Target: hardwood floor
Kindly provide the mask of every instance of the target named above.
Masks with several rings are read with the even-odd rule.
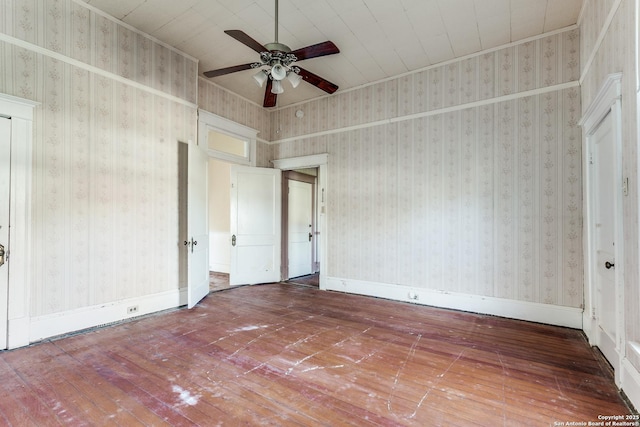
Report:
[[[319,288],[319,273],[315,273],[315,274],[308,275],[294,278],[287,281],[288,283],[301,285],[312,286],[318,288]]]
[[[215,291],[225,290],[230,288],[229,281],[229,274],[225,273],[216,272],[210,271],[209,274],[209,280],[210,286],[209,288],[210,292],[217,292]]]
[[[180,425],[368,426],[551,426],[556,423],[598,421],[598,415],[629,414],[603,359],[588,345],[580,331],[480,315],[431,308],[377,299],[322,291],[307,286],[272,284],[237,288],[210,294],[192,310],[180,309],[0,354],[0,424],[17,426],[80,425]]]

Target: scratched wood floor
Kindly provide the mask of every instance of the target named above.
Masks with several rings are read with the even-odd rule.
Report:
[[[210,294],[193,310],[180,309],[0,354],[0,425],[25,426],[72,425],[141,425],[212,426],[216,425],[383,426],[549,426],[557,422],[597,420],[598,415],[629,414],[601,357],[589,347],[580,331],[330,292],[285,283],[237,288]]]

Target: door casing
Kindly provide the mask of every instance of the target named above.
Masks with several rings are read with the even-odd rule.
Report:
[[[11,155],[10,160],[11,186],[9,200],[11,225],[9,235],[11,246],[9,261],[11,267],[9,272],[8,285],[7,336],[6,347],[10,349],[28,345],[30,341],[30,316],[31,274],[32,250],[31,245],[32,177],[33,113],[39,103],[9,95],[0,94],[0,115],[11,118]]]
[[[617,360],[609,360],[614,369],[616,384],[621,385],[622,363],[625,357],[624,304],[624,237],[622,211],[623,187],[622,167],[621,106],[621,73],[615,73],[608,76],[591,104],[587,109],[579,124],[582,126],[585,144],[584,157],[585,184],[584,189],[584,244],[585,264],[584,268],[585,282],[585,305],[583,315],[583,329],[591,345],[599,346],[598,337],[597,276],[598,260],[596,252],[597,246],[595,216],[596,189],[594,172],[592,167],[594,135],[602,121],[610,114],[615,151],[615,189],[614,193],[615,239],[615,282],[616,344]]]
[[[294,171],[283,171],[282,189],[283,193],[282,202],[282,276],[283,280],[287,280],[291,277],[289,273],[289,261],[290,257],[289,250],[289,198],[288,193],[289,185],[289,181],[298,181],[311,184],[312,203],[311,212],[312,210],[311,221],[311,232],[314,237],[314,241],[312,247],[312,262],[316,261],[315,244],[316,236],[318,235],[316,222],[317,215],[316,208],[317,204],[316,187],[316,177],[298,172]],[[317,271],[316,266],[312,265],[312,273]]]
[[[9,234],[10,228],[9,219],[10,205],[11,163],[10,159],[11,145],[11,119],[9,118],[0,116],[0,248],[1,252],[0,263],[0,349],[7,349],[8,296],[9,266],[10,245]]]
[[[309,168],[318,168],[317,199],[317,229],[320,233],[316,233],[317,243],[317,247],[319,247],[319,288],[326,291],[326,278],[330,273],[327,262],[328,256],[328,238],[330,231],[327,227],[327,222],[329,213],[327,208],[330,195],[330,189],[328,186],[328,153],[275,160],[273,161],[274,167],[284,171]]]

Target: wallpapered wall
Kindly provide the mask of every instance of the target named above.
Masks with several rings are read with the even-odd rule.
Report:
[[[286,140],[272,146],[272,157],[276,159],[329,152],[328,215],[329,224],[328,265],[324,271],[328,276],[459,292],[574,307],[583,303],[581,133],[577,125],[581,112],[579,88],[575,86],[517,99],[371,126],[367,123],[438,109],[578,80],[579,74],[579,39],[577,29],[452,63],[371,86],[274,112],[272,134]],[[293,112],[300,108],[306,113],[302,120],[296,119]],[[324,131],[330,131],[310,138],[303,135]]]
[[[178,266],[166,260],[177,258],[178,224],[178,141],[196,140],[196,61],[69,0],[5,0],[0,3],[0,32],[19,40],[0,41],[0,91],[42,103],[35,109],[34,130],[33,222],[32,316],[36,316],[178,289]],[[31,44],[62,55],[63,61],[41,53]],[[83,63],[109,73],[101,73]]]
[[[629,178],[630,188],[629,195],[623,198],[623,227],[625,239],[624,243],[625,317],[625,327],[627,342],[640,342],[640,312],[638,308],[640,301],[640,280],[638,212],[638,142],[636,88],[636,75],[634,51],[638,48],[635,44],[635,6],[633,0],[623,0],[616,11],[617,1],[611,0],[599,2],[591,0],[587,2],[581,27],[584,40],[582,66],[583,81],[582,85],[583,97],[583,110],[589,107],[608,74],[622,71],[622,126],[623,176]],[[601,45],[596,47],[598,37],[605,27],[606,20],[612,10],[615,14]],[[627,357],[640,371],[640,356],[635,352],[627,349]],[[597,48],[593,61],[589,64],[585,55],[589,55]]]

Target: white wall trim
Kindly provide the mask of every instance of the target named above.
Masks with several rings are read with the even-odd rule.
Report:
[[[205,110],[199,108],[198,113],[198,145],[203,147],[210,157],[232,163],[251,166],[256,166],[257,161],[256,157],[257,153],[257,149],[256,145],[258,130],[252,128],[233,121]],[[248,153],[246,157],[242,157],[216,151],[209,149],[208,142],[209,131],[213,131],[221,133],[246,142],[248,145]]]
[[[319,171],[318,175],[317,202],[317,210],[320,233],[319,235],[320,265],[319,283],[322,290],[327,279],[326,269],[328,265],[328,240],[330,231],[327,226],[328,222],[328,214],[327,203],[329,195],[328,180],[328,153],[283,159],[271,161],[276,169],[285,170],[301,169],[317,167]]]
[[[8,43],[16,46],[60,61],[79,68],[94,74],[111,79],[118,82],[169,100],[194,109],[198,108],[197,104],[190,102],[186,100],[132,80],[83,62],[77,60],[64,55],[36,45],[29,42],[0,33],[0,41]]]
[[[33,110],[41,103],[9,95],[0,93],[0,116],[11,118],[19,118],[23,120],[32,121],[33,119]]]
[[[29,343],[35,342],[56,336],[116,322],[177,307],[185,304],[187,289],[183,288],[156,294],[97,305],[31,318]],[[129,315],[126,309],[133,306],[138,306],[138,312]]]
[[[622,363],[621,388],[624,392],[632,404],[636,409],[640,408],[640,372],[633,366],[629,360],[625,358]]]
[[[621,97],[621,87],[622,73],[612,73],[607,76],[602,84],[598,93],[586,110],[578,124],[587,132],[593,133],[597,126],[610,111],[615,101]]]
[[[590,70],[593,62],[597,53],[601,46],[603,41],[607,34],[613,20],[623,0],[616,0],[612,7],[602,27],[598,37],[588,58],[582,70],[581,75],[579,80],[580,84],[582,84]],[[582,10],[580,14],[581,15],[578,19],[582,19]],[[587,6],[585,5],[587,4],[583,5],[583,9]]]
[[[275,168],[283,170],[289,170],[306,168],[311,167],[316,167],[327,164],[328,158],[328,154],[326,153],[321,154],[292,158],[273,160],[272,162]]]
[[[612,123],[613,144],[615,148],[615,184],[614,205],[615,227],[614,233],[615,249],[615,288],[616,293],[615,308],[616,339],[615,348],[618,359],[609,361],[614,368],[616,384],[621,385],[622,367],[625,353],[624,272],[624,230],[622,182],[622,136],[621,73],[615,73],[607,76],[595,98],[589,106],[579,123],[583,127],[584,177],[583,201],[584,221],[583,233],[584,249],[584,305],[583,330],[592,345],[599,345],[597,318],[600,314],[596,303],[597,251],[596,243],[595,194],[597,188],[595,184],[592,163],[593,142],[592,137],[604,119],[610,114]]]
[[[33,110],[39,103],[9,95],[0,94],[0,114],[11,119],[11,152],[10,229],[9,238],[10,244],[10,265],[8,290],[7,333],[7,348],[14,348],[27,345],[29,333],[28,329],[30,310],[31,273],[30,265],[32,246],[31,247],[32,178]]]
[[[574,81],[566,83],[505,95],[483,100],[466,103],[449,107],[411,114],[350,126],[311,133],[275,140],[270,142],[271,145],[287,142],[304,140],[305,139],[347,132],[383,125],[428,117],[468,109],[475,108],[518,99],[579,87],[579,81]]]
[[[261,109],[267,109],[260,104],[259,104],[247,98],[237,94],[214,82],[202,76],[199,76],[198,79],[204,83],[214,86],[221,90],[230,94],[248,103],[260,108]],[[304,102],[308,102],[310,101],[306,101]],[[270,112],[272,111],[267,110]]]
[[[436,68],[467,60],[490,53],[538,40],[559,34],[577,29],[578,25],[574,24],[569,26],[530,37],[491,48],[472,53],[461,57],[457,57],[421,68],[368,83],[339,91],[340,95],[382,83],[399,79],[411,75],[416,74]],[[328,94],[319,97],[285,105],[271,110],[272,114],[280,110],[293,107],[299,105],[303,105],[307,103],[332,96]]]
[[[383,283],[328,277],[321,289],[364,295],[424,305],[497,316],[578,329],[582,329],[582,309],[547,304],[459,293]]]
[[[584,0],[578,16],[577,22],[577,26],[580,28],[582,25],[583,20],[586,12],[586,10],[590,2],[590,0]]]
[[[90,10],[94,13],[108,19],[117,24],[148,39],[153,42],[183,56],[197,63],[198,59],[172,46],[149,34],[144,32],[137,28],[95,7],[83,0],[71,0],[75,3]]]

